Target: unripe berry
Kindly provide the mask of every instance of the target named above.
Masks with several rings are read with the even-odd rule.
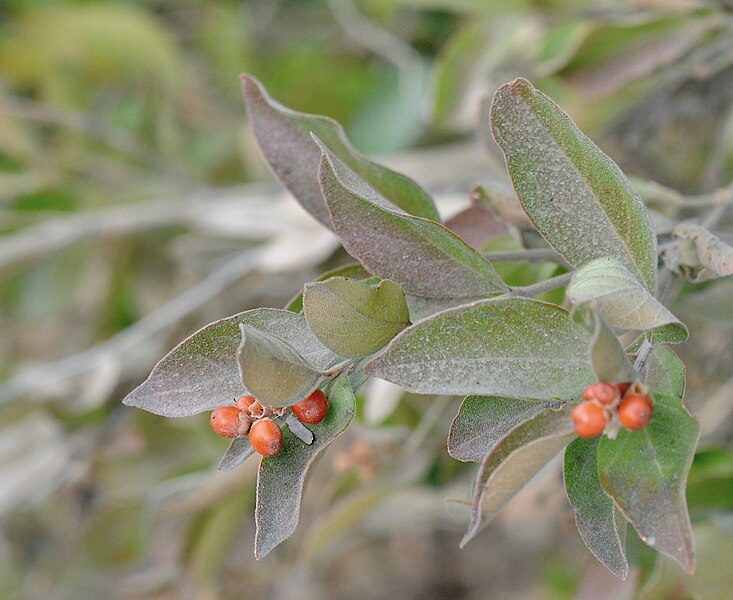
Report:
[[[619,420],[626,429],[634,431],[644,428],[648,423],[652,417],[653,407],[649,398],[645,396],[635,395],[628,395],[619,406],[618,413]]]
[[[269,418],[264,418],[255,422],[252,426],[249,432],[249,440],[252,448],[263,456],[270,457],[277,455],[281,451],[283,444],[283,436],[282,431],[279,425]]]
[[[594,383],[587,387],[583,393],[584,400],[589,401],[595,401],[604,406],[612,406],[616,404],[620,398],[620,393],[617,386],[607,383]]]
[[[243,422],[240,418],[241,413],[240,409],[233,405],[228,405],[216,409],[211,413],[210,420],[210,425],[217,434],[223,437],[230,438],[235,438],[246,434],[248,423]]]
[[[306,424],[316,424],[320,422],[325,418],[328,408],[328,400],[322,390],[318,389],[304,400],[299,403],[292,406],[293,412],[297,419]]]
[[[606,427],[610,418],[608,411],[592,401],[586,401],[581,403],[573,409],[571,416],[577,435],[584,438],[594,438],[600,436]]]
[[[239,398],[236,402],[236,406],[243,411],[248,411],[250,405],[256,401],[255,396],[251,395],[244,395]]]

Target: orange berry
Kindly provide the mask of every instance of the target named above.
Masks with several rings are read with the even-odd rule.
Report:
[[[634,431],[644,428],[648,423],[652,417],[653,407],[651,401],[647,396],[633,395],[629,395],[623,401],[619,407],[618,412],[619,419],[621,423],[626,429]]]
[[[281,450],[284,442],[282,431],[279,425],[269,418],[262,418],[254,423],[249,432],[249,440],[253,449],[262,455],[267,457],[276,456]]]
[[[297,419],[306,424],[316,424],[320,422],[325,418],[328,408],[328,400],[322,390],[317,389],[304,400],[292,406],[293,412]]]
[[[254,403],[256,400],[255,396],[251,395],[243,395],[236,401],[236,405],[240,410],[247,411],[252,403]]]
[[[614,385],[607,383],[594,383],[587,387],[583,394],[584,401],[595,401],[604,406],[613,406],[620,398],[619,389]]]
[[[587,438],[594,438],[600,436],[603,432],[610,418],[608,411],[592,401],[586,401],[581,403],[573,409],[571,416],[576,432],[580,437]]]
[[[240,409],[232,405],[228,405],[216,409],[211,413],[210,420],[210,425],[217,434],[223,437],[230,438],[236,438],[246,434],[246,430],[247,424],[240,419],[241,413]]]
[[[618,383],[616,384],[615,384],[618,389],[621,396],[623,397],[623,396],[629,388],[631,384],[629,383]]]

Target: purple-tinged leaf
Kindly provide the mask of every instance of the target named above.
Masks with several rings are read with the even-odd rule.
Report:
[[[540,400],[578,398],[585,387],[595,380],[590,364],[590,334],[558,306],[527,298],[492,299],[444,311],[412,325],[397,335],[387,347],[364,367],[366,374],[387,380],[413,392],[459,395],[491,395]]]
[[[220,461],[217,468],[220,471],[228,471],[235,468],[244,462],[248,457],[255,452],[249,442],[249,438],[245,436],[233,439],[224,455]]]
[[[261,84],[251,76],[242,75],[242,88],[251,127],[265,159],[277,176],[303,207],[326,226],[331,227],[330,216],[319,187],[318,172],[321,154],[310,136],[311,132],[327,143],[334,153],[355,172],[394,204],[411,214],[439,220],[439,215],[430,196],[416,183],[409,178],[368,160],[354,150],[348,142],[340,125],[330,118],[297,112],[278,103],[268,96]]]
[[[469,396],[464,399],[458,412],[451,425],[447,443],[448,452],[454,458],[461,461],[481,462],[496,444],[517,426],[548,407],[558,408],[559,403],[531,401],[493,396]]]
[[[275,406],[288,406],[300,402],[316,389],[323,378],[323,372],[317,370],[305,360],[299,352],[283,339],[240,322],[242,340],[236,354],[243,386],[264,404]]]
[[[668,341],[684,341],[688,335],[686,327],[660,302],[647,289],[626,267],[613,257],[603,257],[588,262],[575,272],[566,290],[566,296],[575,306],[588,304],[596,308],[610,326],[628,330],[641,330],[656,334],[666,330],[665,336],[672,336]]]
[[[312,427],[315,441],[310,445],[306,445],[300,441],[287,429],[283,430],[284,440],[283,450],[276,456],[262,459],[258,473],[255,518],[256,527],[255,548],[255,555],[258,559],[262,558],[294,532],[299,519],[300,505],[307,472],[321,451],[346,429],[355,413],[355,400],[347,378],[342,376],[334,380],[327,393],[329,400],[329,409],[324,420]]]
[[[509,227],[487,206],[482,203],[477,202],[452,217],[445,223],[445,227],[454,233],[476,250],[480,250],[492,237],[509,231]]]
[[[573,405],[566,405],[559,409],[545,409],[509,432],[491,451],[482,462],[474,485],[471,521],[467,532],[461,542],[461,548],[472,540],[522,487],[533,477],[555,456],[576,437],[570,416]]]
[[[319,173],[323,194],[329,209],[334,230],[341,240],[347,252],[360,261],[369,272],[397,283],[407,292],[428,297],[458,297],[483,296],[507,290],[507,287],[487,260],[457,236],[435,221],[407,214],[391,203],[356,174],[325,145],[317,139],[323,154]]]
[[[638,379],[638,375],[618,339],[610,329],[601,315],[597,313],[595,317],[595,330],[591,350],[591,358],[594,371],[598,380],[609,383],[628,382]]]
[[[195,333],[173,349],[155,366],[147,380],[132,391],[123,401],[127,405],[143,409],[156,414],[171,417],[190,416],[228,404],[247,392],[241,382],[236,356],[237,349],[241,338],[240,323],[245,323],[249,326],[279,337],[287,342],[317,369],[326,369],[334,363],[337,357],[320,343],[307,326],[304,316],[283,310],[271,309],[254,309],[211,323]]]
[[[693,459],[698,436],[698,424],[687,412],[678,398],[661,394],[654,394],[655,402],[652,419],[645,428],[634,432],[622,430],[615,440],[601,439],[598,449],[598,465],[600,482],[647,545],[673,558],[688,572],[693,573],[695,566],[694,540],[685,499],[685,490],[688,472]]]
[[[578,129],[569,117],[548,97],[534,88],[527,80],[519,78],[502,86],[494,96],[490,117],[495,137],[504,154],[518,197],[529,217],[551,246],[573,266],[578,267],[595,258],[612,256],[636,275],[652,293],[656,288],[657,256],[656,238],[646,210],[636,191],[615,163]]]
[[[598,474],[597,453],[598,439],[589,439],[577,438],[565,449],[564,464],[564,479],[568,498],[575,512],[575,520],[581,537],[590,551],[601,563],[622,580],[626,579],[629,567],[626,555],[626,521],[612,500],[603,489],[600,483]]]

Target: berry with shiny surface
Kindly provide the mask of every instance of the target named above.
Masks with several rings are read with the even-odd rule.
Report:
[[[284,440],[282,431],[279,425],[269,418],[264,418],[255,422],[252,426],[249,433],[249,440],[253,449],[260,454],[266,457],[271,457],[276,455],[281,451]]]
[[[585,401],[576,406],[572,412],[571,416],[577,435],[584,438],[594,438],[600,436],[606,427],[610,419],[608,411],[592,401]]]
[[[318,389],[304,400],[299,403],[292,406],[293,413],[300,422],[307,424],[316,424],[321,422],[325,417],[328,410],[328,400],[322,390]]]

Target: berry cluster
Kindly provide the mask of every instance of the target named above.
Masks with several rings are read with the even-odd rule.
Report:
[[[574,408],[571,416],[577,435],[584,438],[595,438],[605,432],[609,437],[614,437],[621,426],[628,430],[634,431],[644,428],[652,418],[653,406],[648,389],[639,382],[632,383],[594,383],[587,387],[583,394],[584,401]]]
[[[216,409],[211,413],[210,422],[213,429],[218,435],[228,438],[236,438],[248,435],[252,448],[263,456],[276,456],[283,447],[283,436],[281,428],[273,418],[283,418],[290,409],[296,418],[303,423],[312,425],[320,422],[325,418],[328,408],[328,399],[321,390],[317,389],[303,401],[290,407],[271,407],[263,405],[252,395],[241,396],[234,405],[228,405]]]

